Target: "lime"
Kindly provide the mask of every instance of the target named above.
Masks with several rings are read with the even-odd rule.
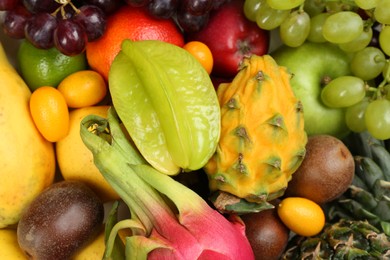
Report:
[[[48,86],[57,87],[60,82],[67,76],[77,71],[87,69],[87,62],[85,52],[75,56],[69,56],[62,54],[57,48],[45,49],[38,49],[26,40],[23,40],[18,50],[17,56],[18,68],[22,77],[32,91],[42,86]]]

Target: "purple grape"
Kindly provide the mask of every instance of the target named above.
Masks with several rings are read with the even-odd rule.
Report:
[[[119,8],[123,3],[123,1],[121,0],[85,0],[84,2],[88,4],[97,6],[102,9],[105,14],[110,14],[114,12],[119,9]]]
[[[171,17],[175,14],[178,7],[178,0],[153,0],[149,3],[148,8],[148,10],[150,14],[158,18],[167,19]]]
[[[19,39],[23,39],[25,36],[24,28],[27,21],[31,15],[26,8],[22,5],[18,5],[17,7],[11,10],[5,11],[4,15],[4,19],[2,23],[3,30],[6,35],[12,38]]]
[[[183,12],[187,12],[193,15],[200,16],[198,15],[203,15],[209,12],[213,7],[213,0],[183,0],[181,4],[181,10],[183,10]]]
[[[87,41],[88,41],[86,33],[83,27],[79,24],[69,19],[59,20],[57,27],[54,31],[54,43],[56,48],[61,52],[66,55],[71,56],[77,55],[83,52],[85,49]]]
[[[32,13],[36,13],[43,12],[51,13],[55,11],[57,8],[61,6],[61,4],[53,0],[23,0],[23,3],[26,8]]]
[[[54,47],[53,36],[54,31],[57,26],[57,19],[53,16],[48,13],[38,13],[29,18],[25,26],[25,38],[31,42],[35,47],[43,49],[48,49]]]
[[[56,17],[59,19],[69,19],[73,17],[76,13],[76,10],[69,4],[62,6],[56,13]]]
[[[19,0],[0,0],[0,11],[4,11],[11,10],[15,8],[16,8],[17,4],[18,6],[20,2]]]
[[[76,14],[73,18],[74,21],[82,25],[88,37],[88,41],[92,41],[97,39],[103,35],[105,31],[106,27],[106,16],[102,10],[98,7],[94,5],[85,5],[79,8],[80,12]]]
[[[223,4],[227,2],[227,0],[215,0],[211,1],[213,2],[212,10],[216,10],[220,8]]]
[[[140,7],[145,6],[151,1],[149,0],[124,0],[124,2],[131,6],[136,7]]]
[[[207,23],[209,19],[209,13],[205,13],[205,14],[197,16],[190,13],[181,11],[177,13],[177,22],[184,32],[196,32],[201,30]]]

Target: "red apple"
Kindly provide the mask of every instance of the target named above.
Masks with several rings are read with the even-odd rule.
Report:
[[[244,1],[240,0],[232,0],[223,5],[218,9],[211,12],[209,20],[206,26],[197,32],[187,34],[187,41],[196,40],[205,43],[210,49],[213,55],[214,63],[212,74],[216,76],[228,78],[234,77],[237,73],[238,65],[244,56],[252,54],[262,55],[268,52],[270,38],[268,31],[260,29],[255,22],[248,20],[243,13],[243,7]]]

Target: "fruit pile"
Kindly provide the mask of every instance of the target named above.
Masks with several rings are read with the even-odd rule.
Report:
[[[331,43],[350,55],[349,67],[350,73],[332,78],[324,79],[323,85],[326,85],[321,92],[320,98],[325,105],[330,108],[342,108],[345,112],[346,124],[350,130],[357,132],[368,130],[371,134],[380,139],[390,139],[390,125],[387,119],[390,109],[390,100],[388,94],[390,72],[388,58],[390,54],[390,1],[386,0],[372,1],[336,1],[316,0],[284,1],[262,0],[245,0],[244,11],[247,18],[257,24],[261,28],[267,30],[277,30],[281,40],[286,45],[292,47],[298,47],[307,41],[314,43]]]
[[[0,44],[0,132],[3,138],[0,148],[1,181],[0,188],[0,259],[12,259],[231,259],[386,259],[390,257],[390,0],[307,0],[285,1],[263,0],[0,0],[1,25]],[[16,50],[16,55],[10,55],[10,49]]]

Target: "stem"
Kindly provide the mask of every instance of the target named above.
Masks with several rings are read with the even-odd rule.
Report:
[[[163,212],[171,217],[175,217],[175,215],[166,204],[164,200],[158,192],[151,186],[144,181],[140,177],[134,170],[133,166],[143,164],[143,160],[141,156],[136,152],[134,147],[128,141],[120,129],[117,116],[111,108],[108,115],[108,122],[112,136],[111,145],[107,140],[106,136],[107,126],[107,120],[98,117],[93,115],[84,118],[81,129],[81,135],[86,146],[93,152],[95,164],[104,177],[117,192],[119,196],[123,199],[128,206],[131,212],[137,216],[143,224],[149,234],[156,223],[155,213]]]
[[[119,230],[127,228],[133,229],[136,228],[140,230],[142,232],[146,231],[145,230],[141,223],[138,222],[131,219],[126,219],[116,223],[112,229],[112,230],[106,243],[106,246],[107,250],[105,253],[105,257],[107,257],[111,255],[114,248],[114,246],[115,240],[118,234]]]
[[[386,95],[386,90],[384,88],[387,83],[390,82],[390,63],[389,65],[390,59],[386,60],[386,63],[388,63],[388,65],[386,69],[383,74],[384,74],[384,78],[380,84],[378,85],[376,93],[376,99],[383,98],[384,95]]]

